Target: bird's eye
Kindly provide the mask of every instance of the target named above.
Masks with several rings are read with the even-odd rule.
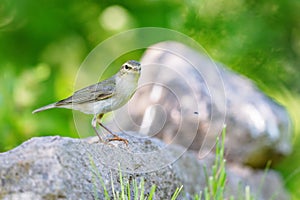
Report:
[[[130,68],[126,63],[124,67],[127,71],[129,68]]]

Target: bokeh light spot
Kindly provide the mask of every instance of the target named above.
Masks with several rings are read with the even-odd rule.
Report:
[[[106,29],[111,31],[115,31],[124,29],[129,27],[130,21],[131,21],[130,16],[126,9],[118,5],[114,5],[107,8],[103,11],[99,17],[99,21],[101,26]]]

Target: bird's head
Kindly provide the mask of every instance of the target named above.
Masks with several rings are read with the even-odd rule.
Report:
[[[128,74],[135,74],[140,75],[141,69],[141,64],[138,62],[134,60],[130,60],[126,62],[122,65],[122,66],[120,71],[121,75]]]

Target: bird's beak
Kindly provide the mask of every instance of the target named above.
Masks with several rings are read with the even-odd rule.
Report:
[[[135,71],[140,72],[141,72],[141,67],[140,66],[136,68],[134,68]]]

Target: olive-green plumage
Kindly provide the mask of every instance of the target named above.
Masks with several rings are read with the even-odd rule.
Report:
[[[71,96],[65,99],[59,101],[34,110],[33,113],[35,113],[54,108],[66,108],[80,111],[87,114],[93,114],[94,116],[92,121],[92,125],[100,139],[102,140],[96,129],[96,124],[97,122],[108,131],[116,137],[112,140],[125,140],[118,137],[114,134],[108,129],[101,124],[100,120],[105,113],[115,110],[126,104],[131,97],[134,93],[137,87],[139,76],[140,78],[141,67],[139,62],[131,60],[123,64],[119,72],[110,78],[90,86],[84,88],[77,91]]]

